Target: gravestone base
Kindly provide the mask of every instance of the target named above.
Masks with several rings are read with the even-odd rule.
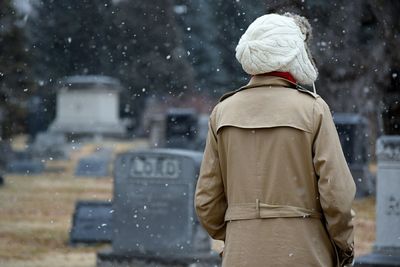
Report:
[[[380,252],[373,252],[373,253],[357,258],[354,264],[355,267],[400,267],[400,254],[395,255],[379,253]]]
[[[97,253],[97,267],[133,267],[131,266],[140,267],[217,267],[221,265],[221,260],[219,256],[215,253],[196,253],[177,256],[163,257],[147,255],[122,255],[113,253],[111,249],[108,249]]]

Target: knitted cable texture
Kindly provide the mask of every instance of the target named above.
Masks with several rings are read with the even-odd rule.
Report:
[[[236,49],[236,58],[241,63],[242,67],[248,74],[255,75],[275,71],[290,72],[300,84],[311,84],[316,80],[318,73],[307,53],[306,41],[311,33],[311,28],[307,20],[299,16],[295,18],[285,15],[269,14],[257,18],[248,28],[240,39]],[[301,22],[301,25],[296,24]]]

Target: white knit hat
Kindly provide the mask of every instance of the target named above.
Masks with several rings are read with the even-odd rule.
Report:
[[[276,71],[290,72],[299,83],[311,85],[317,79],[318,73],[317,69],[310,58],[306,42],[311,32],[311,26],[305,18],[287,13],[285,15],[269,14],[257,18],[248,28],[240,39],[236,49],[236,58],[241,64],[243,69],[249,74],[254,75]]]

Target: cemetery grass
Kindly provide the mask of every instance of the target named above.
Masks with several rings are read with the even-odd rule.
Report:
[[[112,177],[107,177],[99,179],[83,178],[77,178],[73,176],[75,166],[79,158],[90,154],[99,146],[113,147],[114,152],[121,152],[137,148],[146,147],[146,142],[142,141],[121,143],[103,141],[101,144],[88,144],[73,152],[69,161],[59,161],[47,160],[46,165],[52,169],[61,168],[65,170],[61,173],[44,173],[40,175],[5,175],[5,186],[0,188],[0,266],[5,267],[60,267],[64,266],[85,267],[95,267],[96,251],[101,249],[102,245],[69,247],[69,234],[76,200],[112,200]],[[15,148],[23,148],[22,143],[15,143]],[[17,142],[23,142],[24,138],[17,138]]]
[[[77,178],[73,176],[75,165],[79,157],[90,154],[96,148],[97,143],[83,146],[79,151],[72,153],[70,161],[50,161],[46,163],[51,167],[61,167],[66,170],[62,173],[46,173],[37,176],[9,175],[5,176],[5,184],[0,190],[0,267],[65,267],[69,266],[80,267],[95,267],[96,257],[96,251],[102,248],[102,245],[92,246],[79,246],[73,247],[69,246],[69,233],[76,200],[112,200],[112,177],[99,179]],[[354,208],[357,214],[356,225],[356,255],[367,254],[371,250],[375,237],[375,198],[365,198],[355,202]],[[114,150],[120,152],[136,147],[145,147],[145,142],[133,143],[125,143],[115,144]]]

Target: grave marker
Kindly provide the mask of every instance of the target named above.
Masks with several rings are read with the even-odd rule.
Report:
[[[85,243],[89,244],[94,243],[98,243],[111,242],[112,234],[112,215],[113,211],[111,202],[91,201],[80,201],[76,203],[75,211],[73,217],[73,223],[71,228],[70,237],[70,244]]]
[[[26,151],[19,151],[17,152],[13,152],[13,154],[12,159],[10,159],[7,165],[7,172],[9,173],[22,174],[30,175],[39,174],[43,172],[45,168],[45,163],[38,159],[33,159],[31,153],[30,153]]]
[[[88,156],[80,158],[77,164],[75,171],[75,176],[101,177],[105,177],[109,176],[111,162],[112,160],[112,149],[101,149]]]
[[[84,136],[92,136],[97,135],[108,136],[123,136],[126,132],[125,126],[119,116],[119,94],[122,89],[120,82],[113,78],[105,76],[89,75],[81,76],[69,76],[59,82],[61,86],[57,93],[57,97],[56,118],[49,127],[49,132],[69,135],[70,134]]]
[[[209,237],[201,227],[195,213],[193,200],[196,182],[202,157],[201,153],[190,151],[171,149],[156,149],[144,151],[125,153],[118,156],[115,163],[114,196],[113,202],[114,206],[112,252],[98,254],[98,266],[128,266],[139,260],[157,262],[157,266],[177,266],[168,264],[174,263],[180,266],[188,266],[197,262],[202,262],[211,264],[203,266],[215,266],[219,259],[211,251]],[[116,265],[118,261],[129,265]]]
[[[369,159],[368,158],[368,149],[367,126],[367,120],[363,117],[357,114],[345,113],[334,113],[334,120],[338,133],[341,142],[342,148],[357,188],[356,196],[361,197],[373,194],[375,191],[373,180],[368,168]]]
[[[383,136],[378,139],[376,152],[378,160],[377,189],[376,220],[376,239],[373,253],[366,256],[361,257],[356,260],[355,266],[376,266],[400,266],[400,136]]]
[[[67,140],[65,136],[61,134],[46,132],[42,132],[37,134],[33,143],[30,148],[32,153],[37,157],[42,158],[46,160],[50,158],[63,160],[68,159],[69,155],[69,151],[67,143]]]

